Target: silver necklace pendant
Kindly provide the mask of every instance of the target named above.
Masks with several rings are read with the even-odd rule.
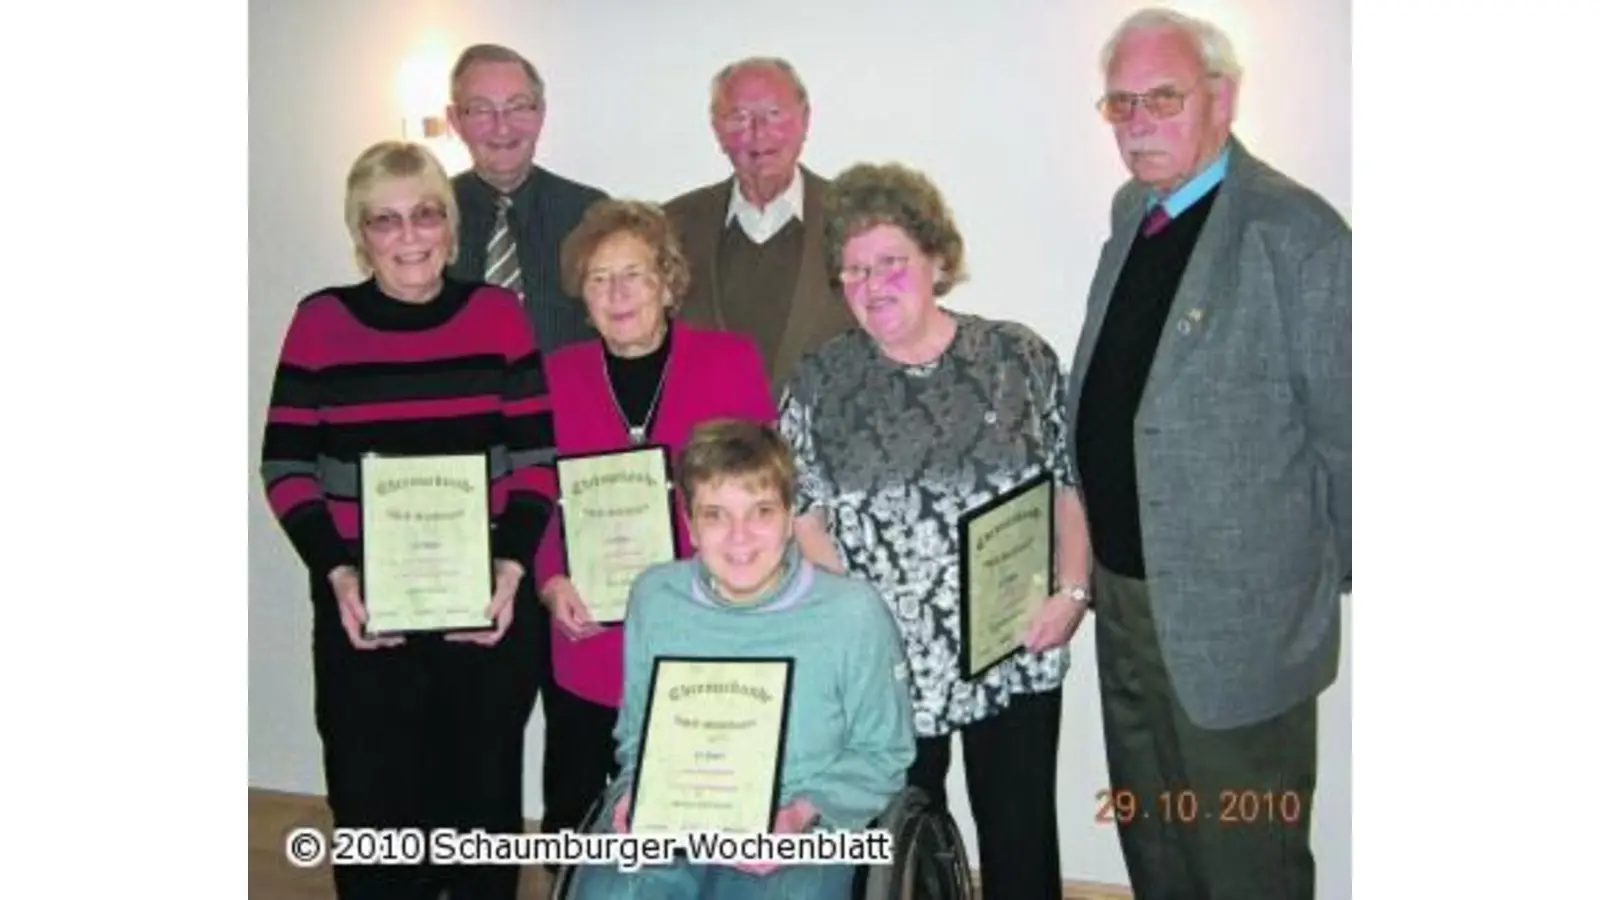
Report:
[[[610,377],[609,369],[602,367],[602,372],[615,409],[626,427],[632,446],[640,446],[646,442],[647,432],[661,398],[666,376],[665,365],[657,380],[653,397],[642,424],[634,425],[623,408]]]

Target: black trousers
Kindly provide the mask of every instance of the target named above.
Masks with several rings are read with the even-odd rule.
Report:
[[[1315,872],[1309,833],[1316,778],[1317,700],[1311,697],[1273,719],[1238,728],[1205,730],[1189,719],[1176,698],[1159,646],[1145,583],[1101,570],[1095,572],[1097,653],[1110,786],[1099,805],[1102,819],[1115,822],[1134,894],[1140,900],[1309,900],[1314,896]]]
[[[430,828],[481,829],[498,834],[521,833],[525,730],[537,696],[541,657],[548,655],[548,640],[539,640],[538,603],[529,590],[520,592],[513,624],[495,647],[449,643],[436,636],[414,636],[398,648],[364,651],[352,648],[331,608],[331,595],[320,599],[314,637],[315,713],[322,744],[328,798],[336,827],[421,828],[425,838]],[[446,888],[453,900],[516,900],[519,869],[511,865],[334,866],[334,882],[340,900],[435,898]]]
[[[984,900],[1060,900],[1062,883],[1056,805],[1056,778],[1061,712],[1060,688],[1043,693],[1014,696],[1007,711],[961,729],[966,782],[978,838],[977,861]],[[929,793],[938,807],[947,808],[945,784],[950,762],[950,737],[918,738],[917,751],[907,782]]]
[[[566,691],[552,681],[545,689],[546,746],[545,757],[545,811],[540,826],[541,833],[553,834],[565,829],[576,829],[585,813],[619,771],[613,732],[619,714],[616,709],[592,702]]]

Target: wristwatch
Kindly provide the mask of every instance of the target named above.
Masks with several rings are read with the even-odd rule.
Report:
[[[1092,609],[1094,605],[1092,596],[1087,585],[1081,584],[1073,584],[1067,588],[1065,592],[1066,596],[1073,600],[1083,603],[1086,607]]]

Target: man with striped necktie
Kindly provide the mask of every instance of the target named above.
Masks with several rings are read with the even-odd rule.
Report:
[[[474,167],[451,179],[460,211],[458,255],[448,275],[462,281],[486,281],[517,292],[542,357],[564,345],[597,337],[581,299],[565,294],[560,285],[560,245],[591,204],[607,197],[602,191],[559,176],[532,163],[545,112],[545,86],[535,67],[519,53],[500,45],[478,44],[463,51],[452,71],[450,121],[469,149]],[[533,644],[542,651],[529,661],[526,693],[519,697],[524,717],[531,717],[539,695],[550,682],[550,619],[534,591],[533,579],[524,579],[514,604],[514,617],[532,622]],[[516,868],[510,868],[503,889],[508,900],[516,891]],[[552,795],[549,766],[542,766],[543,796]],[[553,469],[541,465],[542,475],[554,486]]]
[[[545,115],[545,86],[534,65],[516,51],[498,45],[478,44],[463,51],[452,72],[449,120],[468,148],[474,167],[452,179],[461,213],[458,257],[449,274],[461,280],[481,280],[510,288],[520,296],[542,353],[597,336],[586,320],[582,300],[565,294],[560,287],[559,247],[590,205],[607,194],[534,165],[533,158]]]

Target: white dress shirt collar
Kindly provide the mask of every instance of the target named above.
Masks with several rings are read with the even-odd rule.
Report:
[[[731,188],[729,205],[725,218],[725,225],[736,219],[750,240],[757,244],[762,244],[784,227],[791,218],[803,220],[802,212],[804,201],[804,174],[797,168],[787,189],[766,206],[765,210],[759,209],[744,197],[736,181]]]

